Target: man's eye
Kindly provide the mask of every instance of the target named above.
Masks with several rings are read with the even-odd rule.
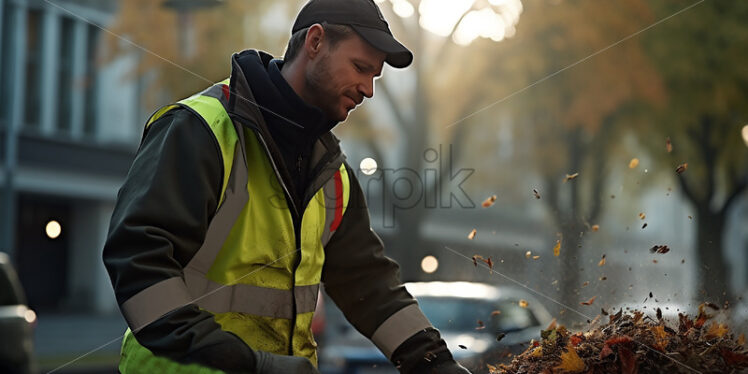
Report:
[[[357,64],[354,64],[356,69],[358,72],[362,72],[363,70],[363,68]]]

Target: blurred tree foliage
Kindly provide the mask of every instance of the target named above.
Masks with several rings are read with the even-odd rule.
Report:
[[[511,111],[520,137],[532,139],[534,164],[543,184],[537,188],[560,234],[562,246],[558,259],[562,301],[568,305],[577,305],[584,298],[578,293],[581,287],[580,266],[591,254],[582,252],[583,234],[601,219],[611,167],[610,163],[634,114],[663,104],[666,96],[660,77],[636,37],[607,48],[612,44],[638,31],[655,21],[646,1],[604,2],[589,0],[538,0],[524,2],[525,10],[518,25],[516,36],[491,52],[491,60],[497,62],[491,82],[514,87],[516,95],[503,105]],[[567,180],[566,175],[579,174],[577,178]]]
[[[180,16],[178,10],[164,6],[164,1],[140,0],[120,1],[117,16],[111,31],[125,38],[128,42],[110,34],[108,38],[109,59],[135,53],[138,57],[137,66],[132,73],[138,77],[148,76],[144,106],[155,109],[159,106],[188,96],[205,88],[213,83],[230,76],[230,54],[249,48],[264,50],[276,56],[283,54],[290,32],[292,20],[300,5],[290,2],[279,2],[267,0],[240,1],[227,0],[214,7],[190,10]]]
[[[646,50],[663,79],[669,98],[665,106],[654,114],[658,124],[639,132],[642,142],[649,146],[650,153],[673,173],[687,199],[693,204],[698,225],[696,244],[697,248],[701,291],[714,300],[733,300],[729,283],[729,259],[725,258],[723,239],[728,211],[745,192],[748,185],[748,148],[741,138],[740,130],[748,121],[748,69],[744,66],[748,55],[748,1],[713,0],[701,3],[669,20],[647,34],[645,40]],[[665,17],[693,3],[688,1],[653,2],[658,17]],[[675,173],[676,166],[688,162],[687,170],[679,175]],[[666,151],[666,137],[672,140],[672,153]]]

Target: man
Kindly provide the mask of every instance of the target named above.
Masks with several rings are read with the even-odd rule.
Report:
[[[362,190],[330,130],[366,98],[374,95],[374,79],[380,75],[384,61],[399,69],[410,64],[413,55],[393,37],[377,6],[370,0],[310,0],[297,16],[284,60],[277,60],[262,51],[249,50],[233,55],[231,78],[191,97],[157,111],[147,123],[142,143],[118,198],[103,255],[121,309],[130,327],[123,339],[120,372],[189,372],[316,373],[316,344],[310,331],[320,282],[349,321],[405,373],[468,373],[453,359],[445,344],[400,282],[398,266],[384,255],[380,239],[372,232]]]

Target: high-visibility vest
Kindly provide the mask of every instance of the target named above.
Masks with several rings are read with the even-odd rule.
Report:
[[[209,226],[202,246],[184,269],[183,275],[160,282],[140,292],[123,303],[121,308],[130,328],[134,330],[142,328],[170,311],[192,302],[212,314],[223,330],[234,333],[253,349],[277,354],[307,357],[313,364],[317,363],[316,345],[311,330],[311,323],[317,300],[325,254],[324,247],[339,226],[349,199],[349,178],[344,164],[340,165],[312,198],[301,216],[300,246],[297,250],[293,222],[277,167],[269,156],[265,142],[258,133],[231,120],[226,109],[228,98],[228,79],[196,95],[160,109],[147,122],[146,127],[175,107],[183,107],[197,114],[211,130],[220,147],[224,173],[220,199],[216,213]],[[137,342],[129,328],[124,338],[119,369],[122,373],[139,372],[179,372],[212,373],[218,370],[192,364],[182,365],[163,357],[156,356]]]

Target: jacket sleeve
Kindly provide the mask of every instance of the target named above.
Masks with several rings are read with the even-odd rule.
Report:
[[[377,234],[371,229],[368,210],[362,190],[352,168],[346,164],[350,181],[350,195],[348,205],[340,225],[325,249],[326,257],[322,278],[327,293],[357,330],[372,341],[384,354],[404,372],[417,372],[411,370],[431,360],[429,352],[441,362],[452,359],[443,340],[419,308],[416,301],[407,291],[400,280],[399,267],[394,261],[384,255],[384,246]]]
[[[223,173],[218,144],[204,122],[187,110],[180,108],[171,111],[153,123],[146,132],[124,184],[119,191],[103,253],[103,259],[111,279],[117,300],[138,342],[156,355],[161,355],[182,363],[195,363],[232,372],[253,371],[255,360],[253,352],[239,337],[222,330],[210,313],[201,310],[186,296],[181,299],[182,303],[172,303],[161,317],[137,329],[123,304],[139,295],[144,301],[128,312],[136,314],[159,302],[158,297],[144,295],[156,285],[170,283],[183,288],[180,294],[187,295],[186,286],[181,282],[182,270],[201,246],[210,221],[217,207]]]

